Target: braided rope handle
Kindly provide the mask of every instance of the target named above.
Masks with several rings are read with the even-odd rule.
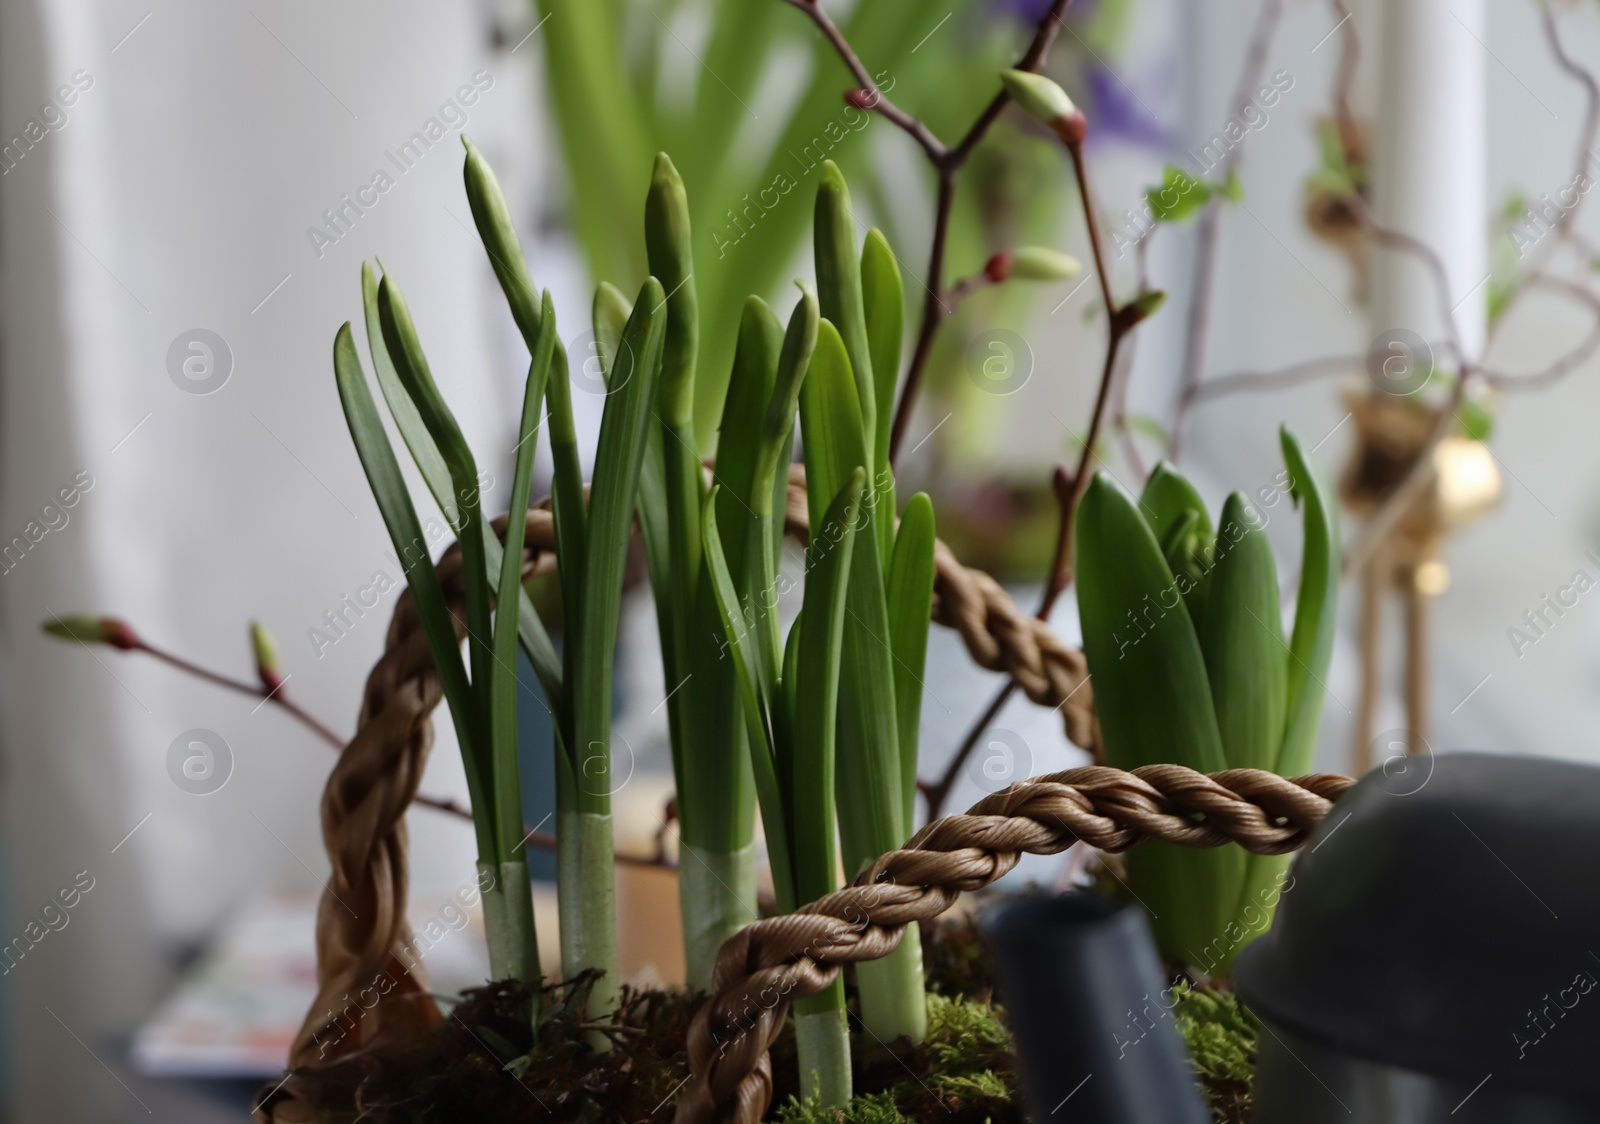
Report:
[[[1149,837],[1200,848],[1235,842],[1258,854],[1281,854],[1298,848],[1352,779],[1328,775],[1285,778],[1260,770],[1233,770],[1207,775],[1176,765],[1150,765],[1128,772],[1094,765],[1024,781],[983,799],[966,814],[930,822],[901,849],[884,855],[859,875],[853,884],[791,914],[755,922],[725,941],[715,967],[712,994],[693,1019],[688,1044],[692,1077],[676,1109],[675,1124],[759,1124],[773,1092],[770,1050],[794,1001],[817,994],[832,984],[843,964],[878,959],[897,948],[909,923],[929,921],[946,911],[963,892],[985,887],[1010,871],[1024,853],[1053,855],[1080,841],[1105,851],[1120,852]]]
[[[443,697],[436,670],[408,590],[398,600],[381,657],[368,677],[354,737],[342,752],[325,786],[321,812],[323,839],[332,867],[317,919],[318,994],[291,1048],[290,1067],[325,1065],[371,1042],[380,1030],[401,1023],[419,1031],[437,1024],[440,1017],[412,951],[412,934],[405,920],[408,885],[406,811],[416,793],[433,742],[430,714]],[[1035,702],[1063,710],[1068,736],[1079,746],[1093,747],[1098,735],[1084,657],[1019,608],[992,576],[964,567],[942,542],[937,543],[933,619],[959,631],[972,658],[982,667],[1011,674]],[[523,578],[555,572],[553,520],[547,502],[527,511]],[[465,639],[460,546],[452,544],[436,566],[459,639]],[[787,533],[804,542],[809,527],[803,466],[792,467],[785,514]],[[503,538],[504,517],[493,525]]]

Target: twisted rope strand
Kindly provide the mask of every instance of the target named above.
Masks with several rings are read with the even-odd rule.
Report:
[[[833,982],[843,964],[878,959],[897,947],[909,922],[927,922],[947,910],[960,893],[984,887],[1010,871],[1024,853],[1056,854],[1078,841],[1118,853],[1149,837],[1200,848],[1235,842],[1257,854],[1282,854],[1299,847],[1352,779],[1325,774],[1286,779],[1260,770],[1231,770],[1207,776],[1181,766],[1160,764],[1125,772],[1096,765],[1027,780],[984,798],[966,814],[930,822],[901,849],[883,855],[848,886],[789,915],[756,922],[727,940],[718,957],[711,996],[693,1019],[688,1046],[692,1077],[676,1109],[675,1124],[758,1124],[771,1101],[772,1079],[769,1051],[793,1001],[819,993]]]

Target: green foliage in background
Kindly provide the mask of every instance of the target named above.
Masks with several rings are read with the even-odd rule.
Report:
[[[803,245],[811,197],[824,159],[836,161],[861,186],[865,202],[897,247],[925,247],[933,178],[911,141],[881,119],[842,100],[856,81],[806,16],[780,0],[719,0],[697,7],[671,0],[536,0],[539,27],[531,42],[543,45],[548,93],[565,159],[572,222],[595,278],[636,278],[655,266],[635,223],[636,185],[647,181],[655,152],[669,151],[686,186],[704,363],[695,387],[695,432],[701,452],[711,448],[746,295],[773,298]],[[1034,29],[983,0],[964,0],[936,11],[911,0],[875,0],[834,15],[867,69],[896,102],[953,143],[993,95],[995,70],[1011,65]],[[976,271],[989,254],[1024,241],[1047,242],[1060,210],[1065,168],[1059,157],[1003,125],[976,152],[956,201],[949,241],[950,279]],[[1104,3],[1074,34],[1102,53],[1119,31],[1127,4]],[[923,206],[906,205],[907,168],[928,186]],[[906,266],[920,274],[926,264],[919,249]],[[1078,51],[1078,42],[1063,37],[1062,56]]]
[[[1169,761],[1209,773],[1231,768],[1258,768],[1293,776],[1310,771],[1332,646],[1339,571],[1336,512],[1292,433],[1280,433],[1286,471],[1255,495],[1268,510],[1289,496],[1303,509],[1304,545],[1300,587],[1292,635],[1283,637],[1276,565],[1264,530],[1268,519],[1242,492],[1229,495],[1216,528],[1193,486],[1173,468],[1158,464],[1137,501],[1103,473],[1092,480],[1076,514],[1078,603],[1108,764],[1122,769]],[[1286,867],[1286,857],[1250,856],[1235,844],[1205,851],[1150,841],[1128,856],[1129,888],[1148,907],[1160,950],[1167,959],[1217,973],[1226,973],[1238,952],[1268,925]]]

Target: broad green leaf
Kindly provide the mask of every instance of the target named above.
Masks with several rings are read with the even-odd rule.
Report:
[[[575,639],[579,658],[569,681],[574,713],[577,811],[607,814],[610,806],[610,731],[613,659],[624,572],[646,436],[660,373],[666,318],[664,293],[658,281],[649,277],[642,288],[626,328],[613,379],[618,388],[608,395],[601,423],[590,500],[581,614]]]
[[[1212,575],[1211,568],[1213,542],[1204,538],[1199,519],[1193,511],[1183,511],[1161,544],[1163,555],[1175,579],[1197,633],[1204,630]]]
[[[1289,653],[1282,634],[1276,566],[1262,519],[1240,492],[1229,496],[1222,510],[1202,644],[1225,753],[1230,768],[1275,768],[1285,726]],[[1235,919],[1239,931],[1252,936],[1263,929],[1289,856],[1249,855]],[[1249,938],[1214,947],[1218,970],[1226,971]]]
[[[839,706],[848,585],[854,581],[852,562],[856,526],[865,479],[865,469],[857,467],[822,515],[823,526],[838,529],[837,537],[814,538],[808,547],[807,578],[799,643],[795,709],[795,766],[793,772],[793,815],[797,896],[802,901],[811,902],[838,888],[838,860],[834,845],[836,742],[835,715]]]
[[[1240,492],[1230,494],[1222,509],[1206,618],[1200,637],[1227,768],[1269,769],[1275,766],[1285,727],[1288,662],[1288,650],[1282,634],[1276,567],[1262,517]]]
[[[1280,430],[1281,445],[1290,479],[1290,492],[1303,508],[1304,548],[1295,620],[1290,645],[1287,697],[1288,726],[1275,771],[1290,777],[1309,771],[1317,740],[1326,677],[1331,658],[1336,623],[1340,545],[1336,510],[1301,449],[1298,439],[1286,425]]]
[[[1158,462],[1147,479],[1139,500],[1139,508],[1155,535],[1158,542],[1165,542],[1168,534],[1185,511],[1193,512],[1203,535],[1208,540],[1215,536],[1212,523],[1203,501],[1191,483],[1167,461]]]
[[[537,435],[543,399],[554,352],[555,318],[548,291],[543,294],[541,322],[525,387],[524,403],[519,427],[507,524],[498,577],[491,677],[491,736],[496,824],[502,863],[519,860],[525,850],[517,737],[517,678],[516,674],[517,614],[511,607],[518,605],[522,596],[521,569]]]
[[[336,382],[348,427],[377,504],[401,564],[455,725],[471,800],[475,808],[490,809],[487,778],[471,748],[475,734],[468,718],[476,709],[450,613],[408,491],[368,387],[348,322],[337,333],[333,353]],[[491,861],[497,858],[497,845],[490,816],[482,815],[473,818],[480,860]]]
[[[1139,502],[1140,510],[1154,531],[1170,570],[1185,577],[1181,592],[1197,632],[1202,626],[1210,577],[1210,560],[1214,535],[1211,519],[1200,496],[1187,479],[1166,461],[1160,461],[1147,480]]]
[[[843,342],[857,389],[859,411],[863,420],[867,457],[860,464],[874,470],[877,462],[874,453],[877,424],[877,405],[871,349],[866,326],[861,269],[856,250],[855,220],[847,187],[837,165],[830,160],[822,163],[814,212],[814,253],[820,314],[834,324]]]
[[[896,535],[887,575],[887,597],[902,784],[902,824],[909,829],[914,820],[921,704],[935,572],[935,523],[931,501],[926,493],[916,493],[908,503]]]
[[[1226,764],[1200,645],[1175,582],[1150,527],[1130,496],[1103,474],[1096,474],[1082,497],[1076,515],[1078,601],[1083,637],[1108,764],[1124,769],[1168,761],[1208,773],[1224,769]],[[1246,857],[1236,845],[1203,852],[1158,842],[1146,842],[1129,855],[1130,885],[1149,910],[1161,952],[1172,959],[1191,960],[1225,928],[1239,899]]]

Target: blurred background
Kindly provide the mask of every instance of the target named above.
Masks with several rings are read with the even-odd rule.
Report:
[[[851,183],[860,227],[883,227],[906,275],[908,352],[925,296],[935,177],[908,136],[841,97],[855,83],[804,13],[779,0],[480,0],[471,4],[2,0],[0,11],[0,889],[0,1113],[4,1121],[238,1120],[281,1061],[312,993],[312,910],[326,870],[317,810],[332,751],[276,703],[287,699],[348,735],[401,577],[340,414],[329,357],[335,329],[360,315],[359,263],[377,256],[403,282],[437,375],[504,504],[525,354],[469,220],[458,134],[470,133],[500,174],[537,283],[551,288],[570,354],[586,355],[591,286],[604,278],[631,292],[644,276],[640,217],[652,154],[672,154],[693,203],[704,387],[724,384],[740,299],[754,291],[789,307],[790,278],[810,276],[810,203],[819,155],[839,161]],[[1276,426],[1289,423],[1344,496],[1347,545],[1415,453],[1463,368],[1471,371],[1427,507],[1346,580],[1317,767],[1348,772],[1402,753],[1470,748],[1600,759],[1600,541],[1594,297],[1587,292],[1600,218],[1579,206],[1600,166],[1583,69],[1600,63],[1600,11],[1532,0],[1074,0],[1045,66],[1088,114],[1090,171],[1115,291],[1162,288],[1170,300],[1136,335],[1103,458],[1127,485],[1173,451],[1214,508],[1234,488],[1265,499],[1281,480]],[[1078,460],[1107,328],[1089,272],[1065,283],[979,287],[941,328],[901,461],[901,485],[933,493],[942,538],[1033,603],[1056,535],[1050,472]],[[1037,0],[840,0],[827,7],[892,100],[953,144],[986,104],[1049,6]],[[1033,243],[1091,260],[1079,197],[1062,150],[1013,109],[990,132],[958,180],[943,287],[980,273],[991,254]],[[671,787],[653,613],[641,588],[631,595],[619,651],[618,733],[634,772],[618,807],[619,850],[654,853]],[[1055,714],[1014,696],[957,775],[950,810],[1018,778],[1083,762]],[[247,685],[256,680],[246,626],[259,619],[278,639],[285,682],[274,703],[204,682],[153,657],[45,637],[40,622],[75,611],[118,616],[150,644]],[[924,776],[936,777],[1001,682],[935,629],[923,718]],[[413,913],[435,916],[474,875],[467,822],[421,807],[411,812]],[[482,978],[478,940],[448,940],[429,969],[440,992]],[[423,792],[463,800],[466,790],[449,724],[440,722]],[[1338,196],[1353,190],[1434,258],[1365,238]],[[1268,511],[1286,588],[1296,585],[1300,530],[1280,497]],[[1194,179],[1212,203],[1152,209],[1146,190]],[[673,955],[640,936],[634,967],[670,981]],[[530,699],[523,750],[536,767],[549,740]],[[578,393],[579,424],[591,449],[601,398]],[[552,804],[533,767],[526,804],[531,824]],[[1075,641],[1076,605],[1065,597],[1052,623]]]

